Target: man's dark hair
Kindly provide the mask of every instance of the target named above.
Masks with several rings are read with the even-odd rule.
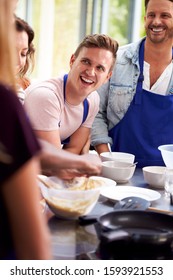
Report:
[[[150,0],[145,0],[145,11],[147,8],[148,4]],[[169,0],[167,1],[173,2],[173,0]]]

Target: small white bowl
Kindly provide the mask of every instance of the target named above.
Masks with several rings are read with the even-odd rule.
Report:
[[[114,180],[118,183],[124,183],[129,181],[132,177],[135,171],[136,165],[137,164],[132,164],[127,162],[109,161],[106,161],[102,162],[102,176]]]
[[[168,144],[170,145],[162,145],[157,148],[161,151],[161,154],[164,162],[167,167],[172,168],[173,168],[173,144]]]
[[[134,155],[129,153],[115,152],[104,152],[100,154],[101,160],[104,161],[116,161],[120,162],[121,161],[123,162],[134,163],[135,157]]]
[[[143,173],[144,179],[151,187],[156,188],[164,188],[165,174],[166,167],[162,166],[146,166],[148,167],[143,167]]]

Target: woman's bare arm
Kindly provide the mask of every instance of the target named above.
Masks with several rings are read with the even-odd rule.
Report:
[[[99,175],[101,171],[101,161],[98,155],[88,154],[81,155],[77,155],[61,149],[58,149],[49,143],[45,141],[39,139],[41,144],[43,148],[43,151],[40,157],[41,161],[42,169],[46,171],[51,175],[55,175],[65,179],[66,178],[72,178],[77,176],[81,176],[85,175],[86,176]]]
[[[36,162],[32,159],[26,163],[23,167],[12,176],[9,179],[3,186],[3,193],[6,204],[11,227],[11,230],[14,242],[15,247],[15,251],[18,259],[51,259],[50,242],[49,238],[49,234],[44,215],[41,213],[40,202],[40,194],[36,179],[37,174],[39,173],[39,169]]]

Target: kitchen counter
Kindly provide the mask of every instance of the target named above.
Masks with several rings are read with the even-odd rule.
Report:
[[[81,225],[78,220],[70,220],[60,219],[54,216],[46,205],[46,210],[48,217],[48,223],[51,233],[52,241],[52,245],[53,255],[54,259],[59,259],[63,260],[65,259],[69,260],[74,259],[95,259],[96,257],[95,252],[99,244],[99,240],[97,236],[94,224],[86,225]],[[90,214],[99,215],[104,214],[113,210],[114,203],[101,196],[98,202]],[[160,192],[161,198],[155,201],[153,201],[151,206],[158,209],[163,210],[173,211],[173,206],[171,206],[169,202],[169,198],[165,196],[164,190],[154,189]],[[143,174],[141,169],[136,169],[135,173],[131,180],[125,185],[141,187],[142,188],[151,188],[144,182]]]

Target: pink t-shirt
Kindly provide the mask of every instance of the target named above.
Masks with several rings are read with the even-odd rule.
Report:
[[[84,109],[83,107],[83,103],[74,106],[65,101],[64,102],[63,81],[63,76],[61,77],[53,78],[49,80],[36,84],[29,86],[25,91],[26,93],[24,106],[25,106],[28,116],[33,126],[34,130],[51,131],[55,130],[59,130],[61,141],[72,135],[81,125],[83,117],[83,113]],[[87,98],[89,106],[88,117],[82,125],[83,126],[90,128],[99,109],[99,101],[100,101],[98,93],[94,90]]]

